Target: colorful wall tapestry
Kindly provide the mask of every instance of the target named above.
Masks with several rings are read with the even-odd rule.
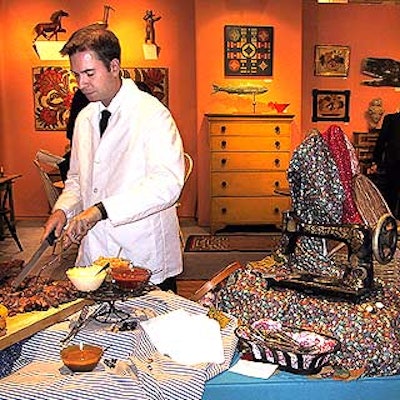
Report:
[[[35,119],[35,129],[41,131],[56,131],[65,130],[69,115],[69,109],[71,104],[76,83],[75,79],[66,68],[49,66],[50,67],[33,67],[33,74],[34,111]]]
[[[273,48],[273,27],[237,26],[233,26],[227,25],[224,30],[225,64],[225,75],[230,76],[272,76]]]
[[[129,77],[136,82],[143,82],[155,97],[156,97],[168,108],[168,68],[156,67],[152,68],[132,67],[127,68],[123,68],[124,77]]]
[[[76,80],[69,70],[64,67],[46,66],[48,67],[33,67],[33,74],[34,111],[35,125],[35,130],[40,131],[61,131],[66,129],[66,125],[69,117],[69,111],[74,93],[77,87]],[[146,86],[154,96],[158,98],[164,105],[168,107],[168,68],[149,68],[134,67],[123,69],[123,76],[132,78],[135,82],[144,82]]]

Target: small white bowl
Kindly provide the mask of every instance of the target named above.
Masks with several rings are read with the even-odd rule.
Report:
[[[92,265],[85,267],[74,267],[67,270],[66,274],[69,279],[79,291],[88,292],[97,290],[101,285],[105,279],[107,274],[107,270],[101,271],[103,272],[97,273],[104,267],[99,265]]]

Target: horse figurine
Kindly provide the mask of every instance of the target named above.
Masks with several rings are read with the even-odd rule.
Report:
[[[50,40],[53,36],[58,41],[58,32],[66,32],[66,30],[62,28],[61,23],[62,17],[67,17],[70,15],[66,11],[62,10],[58,10],[53,13],[50,18],[50,22],[46,22],[38,23],[34,28],[36,35],[34,42],[41,36],[48,40]]]

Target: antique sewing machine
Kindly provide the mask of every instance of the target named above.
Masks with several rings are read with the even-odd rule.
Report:
[[[374,228],[361,224],[329,225],[306,224],[298,219],[293,211],[285,211],[283,215],[282,239],[283,247],[282,251],[288,258],[288,266],[291,267],[295,261],[295,254],[299,239],[303,236],[322,238],[337,244],[329,253],[332,258],[336,258],[335,262],[343,263],[344,273],[340,278],[326,275],[318,275],[305,272],[299,272],[294,267],[293,274],[282,280],[273,280],[272,285],[289,287],[305,291],[350,297],[358,297],[368,292],[374,288],[374,279],[373,256],[381,264],[386,264],[391,261],[396,250],[397,238],[397,227],[395,218],[389,213],[382,215]]]

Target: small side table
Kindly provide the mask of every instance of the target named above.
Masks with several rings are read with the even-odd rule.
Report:
[[[0,240],[4,240],[5,227],[6,225],[21,252],[23,249],[16,232],[15,219],[14,205],[13,198],[13,184],[15,180],[21,177],[21,174],[15,174],[11,175],[7,175],[0,177]]]

